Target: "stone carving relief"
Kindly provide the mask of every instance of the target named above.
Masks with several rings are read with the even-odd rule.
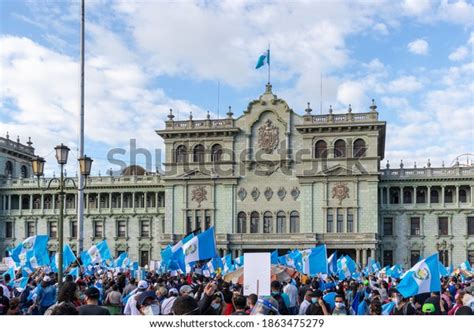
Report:
[[[273,195],[273,190],[269,187],[267,187],[264,192],[264,195],[268,202],[272,197]]]
[[[260,193],[260,191],[258,189],[258,187],[257,189],[256,187],[252,190],[251,195],[255,202],[259,197]]]
[[[287,192],[286,191],[284,187],[280,187],[277,193],[277,194],[279,198],[279,199],[283,201],[283,200],[285,197]]]
[[[298,188],[299,187],[294,187],[291,191],[291,195],[295,201],[296,200],[297,200],[299,196],[300,192]]]
[[[347,198],[349,198],[349,189],[346,183],[339,183],[333,187],[332,192],[332,196],[333,200],[335,198],[339,200],[339,205],[341,205],[342,201]]]
[[[207,200],[207,191],[205,187],[206,186],[198,186],[194,188],[191,193],[191,200],[197,201],[199,209],[201,207],[201,203],[205,200]]]
[[[240,188],[238,192],[238,195],[241,201],[245,200],[245,199],[247,195],[247,190],[246,192],[245,188]]]
[[[272,153],[278,145],[279,141],[279,128],[274,125],[270,119],[267,119],[262,126],[259,127],[258,132],[258,145],[261,149],[267,153]]]

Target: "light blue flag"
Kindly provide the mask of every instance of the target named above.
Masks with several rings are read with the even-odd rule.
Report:
[[[42,266],[50,264],[47,247],[48,236],[44,235],[38,235],[29,237],[11,251],[11,256],[14,261],[20,266],[26,265],[27,262],[29,262],[36,267],[37,266]]]
[[[223,274],[226,274],[231,271],[235,269],[232,263],[232,258],[230,254],[228,254],[222,258],[223,268]]]
[[[68,275],[70,275],[74,277],[76,278],[74,279],[78,279],[80,276],[80,267],[78,266],[73,268],[69,271]]]
[[[328,274],[328,265],[326,245],[321,245],[312,249],[309,255],[305,255],[303,259],[303,273],[313,276],[317,275],[319,273]]]
[[[112,259],[109,248],[108,249],[107,242],[104,240],[94,245],[87,251],[81,253],[81,259],[83,263],[83,265],[88,265],[93,264],[100,263],[105,260]]]
[[[224,268],[224,266],[222,260],[218,256],[214,256],[206,265],[211,275],[212,274],[221,273]]]
[[[269,66],[270,62],[270,51],[268,48],[259,58],[256,65],[256,69],[258,69],[262,67],[266,62]]]
[[[184,263],[187,264],[194,262],[208,259],[212,258],[217,255],[216,248],[215,234],[214,227],[212,227],[207,230],[195,236],[185,243],[178,250],[174,255],[178,260],[184,260]]]
[[[371,257],[370,256],[367,265],[369,274],[370,273],[376,273],[381,270],[381,268],[380,263]]]
[[[468,260],[465,261],[459,265],[459,269],[469,271],[471,271],[471,266]]]
[[[436,253],[427,258],[420,261],[404,274],[400,282],[396,288],[403,297],[407,298],[418,294],[432,292],[439,292],[441,287],[440,281],[439,262],[438,253]]]
[[[387,275],[393,278],[400,278],[401,274],[402,276],[403,271],[402,267],[398,264],[395,264],[395,265],[388,269],[386,273]]]
[[[188,235],[171,247],[171,252],[174,253],[178,251],[182,246],[191,240],[194,236],[194,234],[192,233]]]
[[[242,256],[244,255],[240,256],[234,259],[234,263],[236,268],[242,267],[244,264],[244,256]]]
[[[76,261],[76,258],[71,248],[68,244],[65,244],[63,250],[63,270],[67,269],[72,263]],[[59,256],[57,253],[52,257],[50,265],[52,270],[56,272],[58,271]]]
[[[449,275],[447,268],[445,267],[444,266],[441,262],[442,261],[438,261],[439,265],[440,277],[444,277]]]
[[[335,307],[335,302],[336,292],[330,292],[323,296],[323,299],[330,307],[332,311]]]
[[[395,302],[390,302],[383,305],[382,306],[382,315],[390,315],[392,312],[395,306]]]
[[[337,272],[337,254],[335,251],[328,259],[328,273],[332,275],[335,275]]]
[[[345,255],[347,256],[342,256],[337,262],[338,273],[338,277],[342,280],[343,279],[350,278],[352,275],[356,270],[356,263],[349,257],[351,256]]]
[[[28,283],[29,277],[22,277],[20,278],[15,280],[11,282],[10,286],[13,288],[15,288],[20,292],[24,290]]]
[[[279,261],[278,252],[279,251],[275,250],[271,253],[271,264],[279,264]]]
[[[10,276],[10,280],[14,280],[15,278],[15,274],[14,267],[11,267],[6,270],[8,271],[5,271],[2,275],[2,276],[4,279],[6,275],[9,275]]]
[[[120,254],[118,258],[114,260],[113,266],[115,267],[122,268],[127,268],[130,263],[130,259],[128,257],[128,253],[124,252]]]

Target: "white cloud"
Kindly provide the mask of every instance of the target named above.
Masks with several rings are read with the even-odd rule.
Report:
[[[337,92],[337,99],[341,104],[346,106],[350,104],[355,109],[359,109],[363,107],[368,104],[369,97],[365,94],[365,87],[363,83],[358,81],[348,81],[339,85]]]
[[[413,92],[419,90],[423,87],[423,85],[415,76],[409,75],[411,76],[402,76],[388,83],[386,87],[386,92],[391,93],[399,93],[403,92],[404,93]]]
[[[429,11],[431,8],[432,1],[428,0],[404,0],[402,4],[402,7],[404,11],[407,15],[413,15],[417,16],[425,13]]]
[[[426,55],[428,52],[429,45],[427,41],[423,39],[417,39],[413,41],[409,43],[408,43],[407,47],[410,52],[414,54],[421,55]]]
[[[378,23],[374,25],[373,30],[380,34],[385,36],[389,34],[389,32],[387,26],[383,23]]]
[[[452,61],[460,61],[466,58],[466,57],[469,53],[468,49],[466,47],[462,46],[458,48],[455,51],[450,54],[449,54],[448,58]]]

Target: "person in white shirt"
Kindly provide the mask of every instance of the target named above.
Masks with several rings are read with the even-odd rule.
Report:
[[[137,292],[132,293],[126,303],[124,310],[124,315],[141,315],[140,311],[137,308],[137,297],[142,293],[147,290],[148,286],[148,284],[145,280],[141,280],[138,284],[136,291]]]
[[[295,315],[297,311],[298,290],[296,286],[290,282],[283,288],[283,292],[287,294],[289,298],[290,302],[289,311],[290,311],[290,315]]]
[[[169,297],[163,300],[161,304],[161,314],[164,315],[169,315],[171,314],[171,310],[175,301],[178,296],[178,292],[177,289],[173,288],[171,288],[168,292]]]
[[[313,291],[309,290],[305,293],[305,295],[304,299],[300,306],[298,315],[305,315],[308,308],[311,305],[313,296]]]

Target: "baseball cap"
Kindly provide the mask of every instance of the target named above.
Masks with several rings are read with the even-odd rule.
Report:
[[[176,288],[172,288],[170,289],[169,290],[169,294],[173,294],[171,293],[175,294],[178,294],[178,290]]]
[[[433,313],[435,312],[435,308],[434,304],[430,303],[425,303],[422,307],[422,312],[425,313]]]
[[[187,285],[183,285],[180,289],[179,291],[181,295],[186,294],[192,293],[192,291],[193,291],[191,286]]]
[[[148,288],[148,284],[147,281],[143,280],[140,280],[138,283],[138,289],[141,290],[146,290]]]
[[[97,299],[100,297],[100,291],[95,287],[92,286],[88,288],[84,293],[88,298]]]
[[[48,276],[44,276],[42,280],[45,282],[50,282],[51,280],[52,279]]]
[[[156,300],[157,298],[157,297],[154,291],[146,291],[138,295],[137,300],[138,305],[143,305],[143,304],[147,299],[151,298],[152,300]]]

